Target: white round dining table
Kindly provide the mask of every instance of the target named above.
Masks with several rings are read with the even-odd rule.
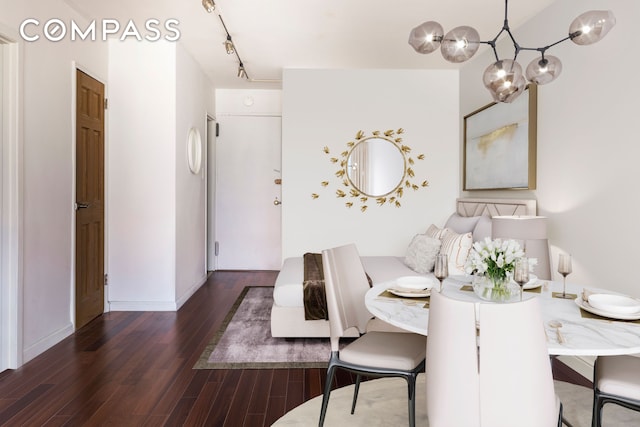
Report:
[[[552,292],[562,292],[562,283],[543,281],[543,285],[537,289],[524,292],[524,298],[540,298],[542,315],[547,336],[548,350],[550,355],[591,356],[618,355],[640,353],[640,320],[628,321],[595,316],[581,309],[573,299],[552,298]],[[428,336],[428,299],[389,297],[383,296],[384,291],[395,284],[391,281],[374,286],[366,293],[365,304],[370,313],[379,319],[404,330]],[[480,299],[470,288],[469,282],[463,278],[449,278],[444,281],[442,293],[451,297],[481,304],[492,304]],[[567,282],[567,292],[581,296],[583,288]],[[549,324],[553,321],[563,324],[558,330],[563,338],[559,340],[558,331]]]

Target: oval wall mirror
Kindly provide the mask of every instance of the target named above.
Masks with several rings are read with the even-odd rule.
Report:
[[[198,174],[201,168],[202,160],[202,146],[201,137],[200,133],[196,127],[192,127],[189,132],[188,136],[187,145],[187,153],[189,170],[194,174]]]
[[[347,175],[351,185],[364,195],[371,197],[380,197],[388,195],[395,191],[402,184],[405,174],[405,159],[400,149],[392,140],[381,137],[369,137],[360,141],[351,149],[347,158]]]

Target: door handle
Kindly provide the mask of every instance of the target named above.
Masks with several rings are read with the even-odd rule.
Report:
[[[89,208],[90,207],[90,203],[84,203],[76,202],[75,207],[76,210]]]

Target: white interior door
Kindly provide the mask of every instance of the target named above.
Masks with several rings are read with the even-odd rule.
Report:
[[[275,199],[281,200],[281,186],[274,181],[281,177],[281,116],[217,116],[220,128],[216,143],[217,170],[216,195],[216,236],[218,244],[217,268],[221,270],[278,270],[281,266],[281,206],[273,203]]]

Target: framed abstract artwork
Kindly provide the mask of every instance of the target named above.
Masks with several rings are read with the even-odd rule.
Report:
[[[469,114],[464,117],[464,133],[463,190],[536,189],[537,123],[537,86],[531,83],[521,96],[511,103],[491,103]]]

